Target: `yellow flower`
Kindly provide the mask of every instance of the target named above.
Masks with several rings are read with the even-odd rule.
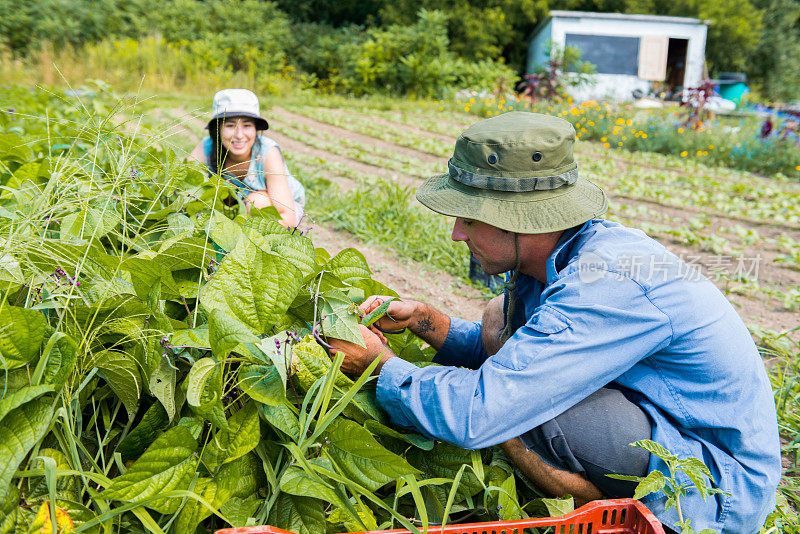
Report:
[[[618,142],[618,146],[621,146],[619,147],[623,146],[623,144],[620,140],[620,142]]]
[[[589,126],[593,126],[596,124],[592,121],[588,121],[587,125],[588,124]]]
[[[581,132],[586,133],[587,133],[587,129],[584,127],[582,127],[581,130]]]
[[[624,125],[625,123],[624,119],[622,118],[618,118],[615,123],[618,125]]]
[[[624,135],[622,138],[622,141],[626,141],[627,139],[626,135],[625,137]]]
[[[698,150],[697,153],[698,156],[702,156],[703,155],[703,151]]]
[[[688,153],[687,151],[683,151],[680,153],[680,157],[685,157],[689,154]]]
[[[708,148],[709,150],[713,150],[714,149],[714,145],[709,145]]]
[[[605,137],[601,137],[601,142],[606,142],[607,140],[607,138]]]
[[[603,144],[604,148],[610,148],[610,147],[609,143],[606,142]],[[798,170],[800,170],[800,167],[798,167]],[[604,137],[603,139],[605,139]]]
[[[642,134],[642,138],[646,138],[645,139],[647,138],[647,134],[643,132]]]
[[[470,98],[469,102],[472,103],[476,102],[475,101],[475,99],[474,98]]]
[[[708,151],[703,151],[703,155],[706,156],[708,155]]]
[[[626,121],[626,125],[630,126],[632,124],[632,120],[631,119],[627,119]]]
[[[800,165],[799,165],[795,167],[796,172],[797,171],[800,171]]]
[[[684,129],[683,128],[679,128],[678,131],[678,133],[683,133],[684,131]]]

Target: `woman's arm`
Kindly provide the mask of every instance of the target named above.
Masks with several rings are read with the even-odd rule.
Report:
[[[288,227],[297,225],[294,206],[294,200],[288,182],[286,174],[286,167],[281,152],[276,145],[268,151],[264,158],[265,181],[270,202],[277,210],[281,216],[283,225]],[[254,203],[254,207],[263,207]]]
[[[203,142],[201,141],[191,152],[189,155],[188,160],[195,160],[202,163],[206,163],[204,151]]]

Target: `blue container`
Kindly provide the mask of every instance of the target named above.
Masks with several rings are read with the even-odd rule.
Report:
[[[737,105],[741,102],[742,96],[750,91],[746,83],[740,82],[735,82],[731,83],[720,79],[718,92],[721,97],[735,102]]]

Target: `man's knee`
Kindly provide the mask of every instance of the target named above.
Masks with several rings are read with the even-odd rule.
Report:
[[[632,495],[636,484],[608,478],[607,474],[618,474],[644,476],[648,473],[649,453],[642,449],[630,447],[630,443],[651,437],[652,427],[648,415],[639,407],[630,401],[618,390],[610,388],[602,388],[579,403],[555,418],[533,429],[521,437],[526,447],[535,452],[549,464],[557,468],[584,475],[610,497],[626,497]]]
[[[482,341],[485,350],[489,356],[493,355],[499,350],[503,343],[500,339],[500,334],[505,325],[505,320],[503,310],[503,294],[492,299],[488,304],[483,314],[481,331]]]

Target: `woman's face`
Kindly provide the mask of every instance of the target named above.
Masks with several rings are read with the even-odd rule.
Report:
[[[220,127],[220,137],[223,147],[227,150],[229,155],[240,158],[249,158],[257,135],[255,121],[249,118],[243,117],[235,117],[224,120]]]

